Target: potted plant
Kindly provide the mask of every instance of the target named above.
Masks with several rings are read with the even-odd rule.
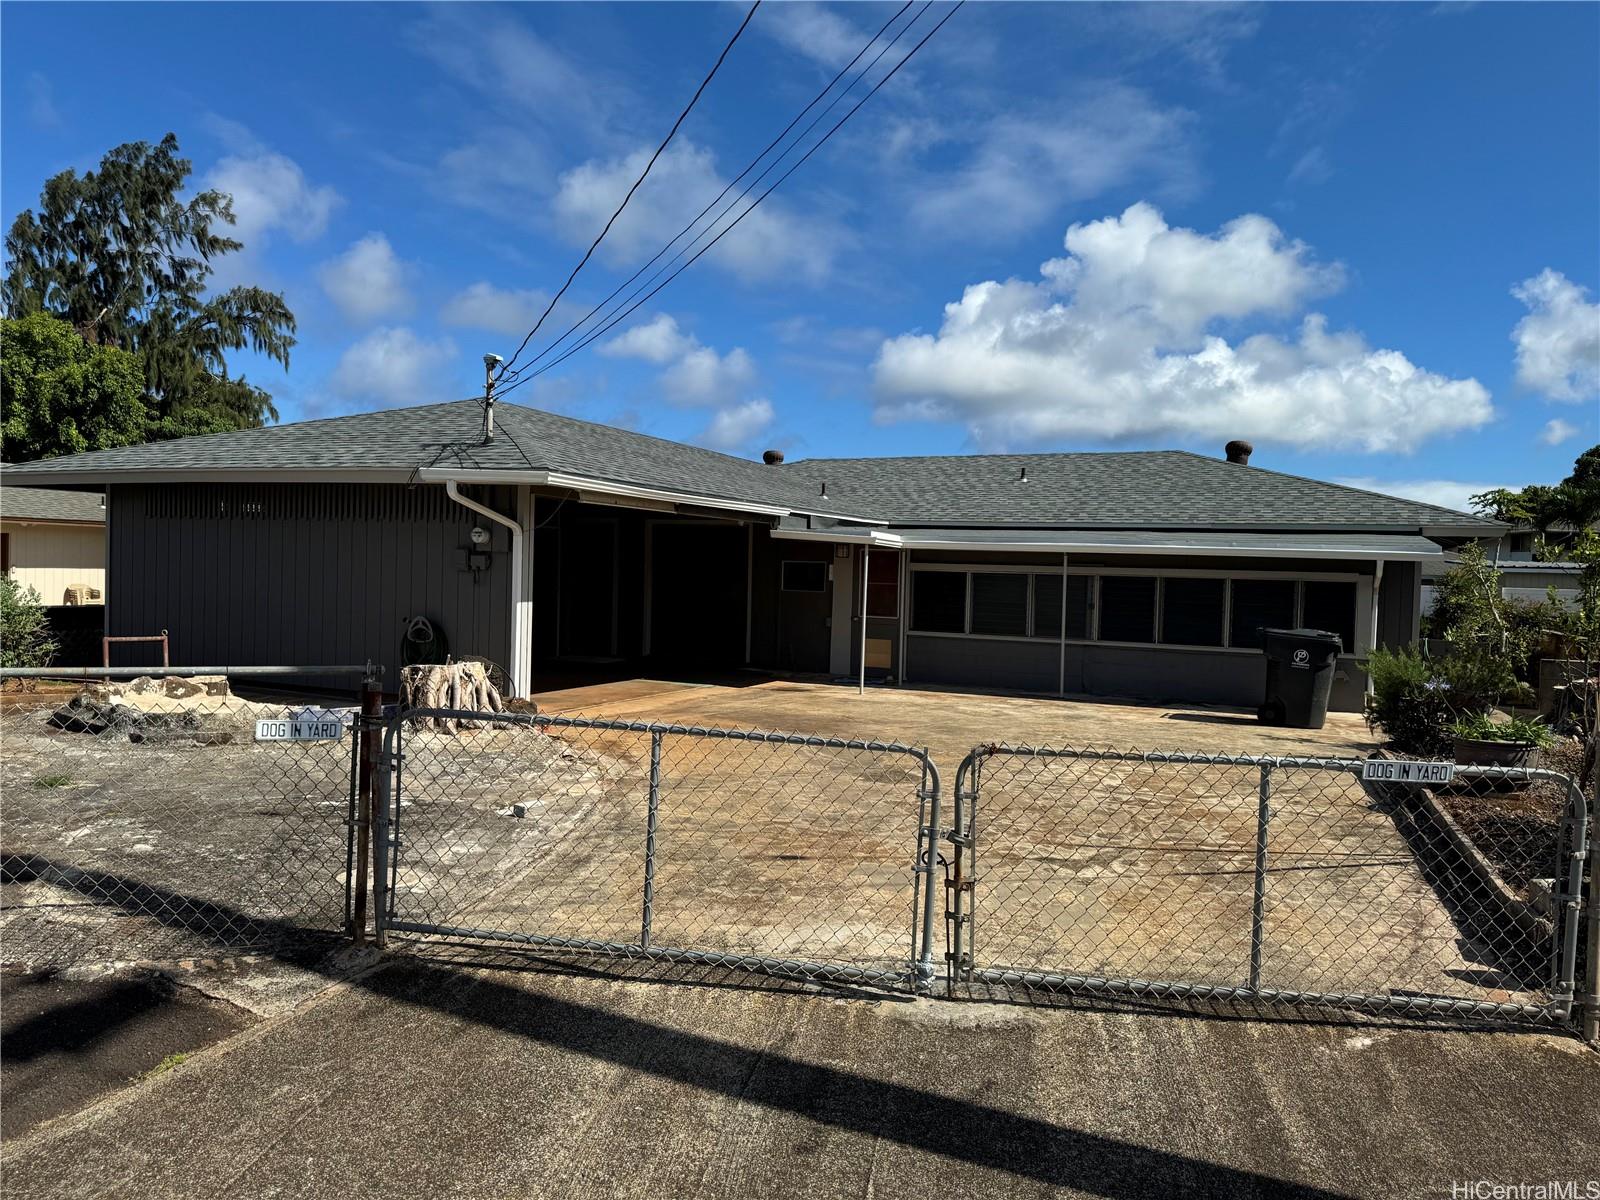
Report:
[[[1486,712],[1454,721],[1450,727],[1456,763],[1463,765],[1526,768],[1538,767],[1540,750],[1552,743],[1550,730],[1538,720],[1531,718],[1512,718],[1496,721]]]

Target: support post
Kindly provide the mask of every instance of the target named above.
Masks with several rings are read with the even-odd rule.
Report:
[[[640,947],[645,950],[650,949],[652,932],[654,883],[660,788],[662,731],[654,730],[651,735],[647,808],[647,820]]]
[[[1372,592],[1368,649],[1368,656],[1377,649],[1379,639],[1381,595],[1385,561],[1379,558],[1376,563]],[[1365,689],[1367,696],[1373,694],[1373,685],[1370,669],[1366,673],[1366,682]]]
[[[861,595],[860,618],[858,695],[864,695],[866,664],[867,621],[870,562],[870,544],[863,544],[862,551]]]
[[[381,685],[376,679],[369,678],[362,683],[359,715],[354,734],[359,743],[357,758],[356,854],[353,917],[353,932],[355,945],[365,945],[368,911],[368,895],[369,865],[374,844],[374,784],[382,736],[380,715],[382,698]]]
[[[1065,672],[1067,625],[1066,593],[1068,561],[1069,555],[1064,552],[1062,556],[1059,645],[1058,680],[1058,696],[1065,696]]]
[[[1258,805],[1249,973],[1249,989],[1254,991],[1260,988],[1264,940],[1268,828],[1270,820],[1270,794],[1271,764],[1262,763],[1259,770]]]

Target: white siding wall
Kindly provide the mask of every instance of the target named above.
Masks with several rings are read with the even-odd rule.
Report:
[[[64,605],[66,589],[71,585],[85,584],[105,591],[105,526],[81,526],[30,524],[7,521],[0,527],[8,537],[11,573],[19,584],[34,587],[45,605]]]

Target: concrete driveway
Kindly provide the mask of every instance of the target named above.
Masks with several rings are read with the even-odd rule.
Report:
[[[912,1001],[869,1001],[714,986],[678,986],[550,973],[527,960],[493,969],[403,959],[331,990],[310,1007],[242,1034],[100,1104],[4,1147],[8,1186],[35,1197],[693,1197],[1132,1196],[1449,1197],[1452,1180],[1524,1181],[1600,1178],[1600,1058],[1572,1041],[1535,1036],[1267,1023]]]

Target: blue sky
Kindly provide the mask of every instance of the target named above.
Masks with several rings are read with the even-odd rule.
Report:
[[[608,336],[511,394],[515,400],[746,454],[777,445],[796,456],[1181,446],[1215,454],[1233,436],[1254,440],[1259,464],[1459,503],[1469,489],[1561,478],[1576,452],[1600,439],[1600,81],[1600,5],[1115,6],[969,4],[823,148],[718,246]],[[481,387],[483,352],[511,354],[743,16],[735,5],[7,5],[3,6],[3,184],[6,221],[33,204],[49,173],[92,167],[111,145],[176,132],[200,182],[234,194],[245,251],[224,261],[218,279],[282,289],[301,323],[290,371],[241,360],[248,376],[273,391],[284,420],[468,396]],[[899,6],[766,4],[534,349],[628,277],[774,135]],[[937,0],[847,105],[947,9]]]

